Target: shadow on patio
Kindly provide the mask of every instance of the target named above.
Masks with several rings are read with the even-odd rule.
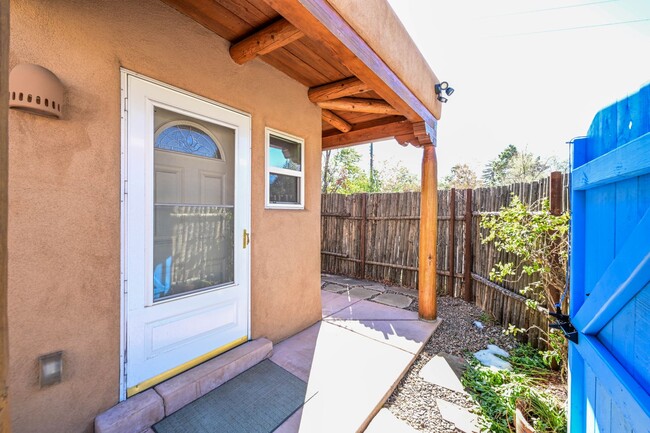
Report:
[[[439,324],[420,321],[416,312],[383,305],[370,301],[356,299],[347,294],[339,294],[322,291],[323,320],[275,346],[271,360],[308,383],[305,405],[279,427],[275,432],[348,432],[363,431],[411,365]]]

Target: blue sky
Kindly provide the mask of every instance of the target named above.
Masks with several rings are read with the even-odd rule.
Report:
[[[567,159],[569,148],[564,142],[585,134],[595,113],[605,106],[634,92],[650,80],[650,0],[388,0],[438,77],[449,82],[456,91],[443,108],[438,137],[439,177],[445,176],[455,163],[466,163],[480,173],[483,166],[510,143],[540,155]],[[376,161],[401,160],[413,173],[419,173],[421,150],[413,148],[402,148],[393,141],[374,145]],[[367,166],[368,145],[356,147],[364,156],[363,163]]]

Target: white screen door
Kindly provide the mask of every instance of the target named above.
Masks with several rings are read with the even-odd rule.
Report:
[[[127,397],[133,395],[247,340],[249,333],[249,258],[246,235],[250,220],[250,117],[186,93],[125,73],[126,93],[126,128],[123,164],[123,257],[125,328],[125,385]]]

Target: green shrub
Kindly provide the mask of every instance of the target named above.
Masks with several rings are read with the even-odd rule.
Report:
[[[512,351],[511,357],[507,359],[513,365],[513,371],[497,370],[483,366],[476,360],[470,361],[470,365],[463,377],[463,384],[479,406],[477,412],[480,429],[485,432],[506,433],[513,432],[515,427],[515,409],[517,400],[522,400],[528,408],[528,422],[539,432],[567,433],[566,410],[563,403],[557,401],[555,397],[541,390],[549,374],[554,374],[549,370],[541,352],[527,345],[521,345]]]

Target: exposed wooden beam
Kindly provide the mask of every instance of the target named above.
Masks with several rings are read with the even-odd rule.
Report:
[[[420,145],[433,144],[434,146],[437,145],[437,122],[433,122],[433,125],[425,122],[418,122],[413,124],[413,130],[414,134],[418,139]]]
[[[230,47],[230,54],[234,61],[241,65],[253,59],[257,56],[269,53],[290,43],[304,36],[303,33],[285,19],[283,18],[259,30],[255,33],[236,43]]]
[[[409,134],[399,135],[398,135],[394,137],[397,142],[402,146],[406,147],[410,144],[416,147],[420,147],[419,141],[418,140],[416,136],[412,133]]]
[[[322,112],[322,119],[340,131],[345,133],[351,131],[352,127],[349,123],[329,110],[323,109]]]
[[[8,287],[7,280],[8,276],[7,261],[8,254],[7,245],[8,197],[8,82],[10,23],[9,0],[0,0],[0,102],[0,151],[0,431],[9,433],[11,429],[9,413],[8,370],[9,366],[8,351],[8,332],[7,303]]]
[[[435,117],[400,79],[354,30],[333,8],[326,0],[262,0],[290,21],[308,37],[321,43],[323,47],[328,49],[333,56],[338,59],[357,77],[371,88],[400,113],[413,122],[424,121],[430,124],[435,124]]]
[[[372,89],[356,77],[352,77],[334,82],[311,88],[308,92],[309,99],[313,102],[321,102],[353,95],[369,91]]]
[[[395,109],[389,104],[382,100],[346,97],[327,101],[319,102],[318,105],[322,108],[332,110],[358,112],[364,113],[383,114],[400,115],[399,111]]]
[[[386,139],[390,139],[398,135],[412,134],[413,131],[411,122],[406,121],[400,121],[391,123],[376,125],[361,129],[354,129],[349,132],[323,137],[322,142],[322,150],[346,147],[363,144],[374,141]]]

